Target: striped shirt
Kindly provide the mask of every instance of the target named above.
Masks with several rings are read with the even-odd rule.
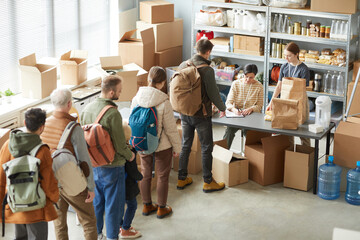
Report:
[[[261,112],[263,105],[263,85],[259,82],[255,80],[255,82],[251,84],[246,84],[244,79],[240,79],[233,82],[229,93],[227,97],[226,104],[227,109],[230,110],[234,107],[242,110],[252,108],[254,112]]]

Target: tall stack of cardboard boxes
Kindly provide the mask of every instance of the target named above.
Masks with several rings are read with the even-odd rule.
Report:
[[[183,31],[183,20],[179,18],[174,19],[174,4],[160,0],[156,0],[152,1],[146,1],[140,2],[140,21],[136,21],[137,33],[137,37],[141,37],[141,32],[149,28],[153,28],[155,40],[155,64],[164,68],[171,66],[177,66],[181,63],[182,59]]]

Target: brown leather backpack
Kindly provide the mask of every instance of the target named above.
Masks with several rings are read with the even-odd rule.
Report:
[[[188,61],[186,67],[175,73],[172,77],[170,84],[170,102],[174,110],[182,114],[189,116],[193,116],[202,108],[205,116],[207,115],[205,107],[202,101],[201,90],[201,77],[198,69],[209,65],[203,64],[196,67],[192,62]]]
[[[85,139],[87,143],[89,153],[93,167],[97,167],[110,164],[114,161],[115,152],[111,138],[109,134],[99,123],[104,114],[111,108],[116,108],[111,105],[106,105],[102,110],[97,117],[94,123],[82,126],[84,133]]]

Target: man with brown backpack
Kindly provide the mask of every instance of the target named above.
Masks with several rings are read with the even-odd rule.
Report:
[[[187,172],[189,157],[194,136],[195,128],[200,139],[202,156],[203,179],[204,179],[203,191],[207,193],[224,189],[224,183],[217,183],[212,177],[212,156],[213,144],[212,123],[211,119],[212,115],[212,102],[220,111],[220,117],[224,117],[226,108],[225,105],[221,99],[218,88],[216,84],[214,70],[209,66],[210,64],[209,58],[213,47],[213,44],[208,39],[202,39],[197,42],[196,47],[198,53],[194,55],[191,59],[182,63],[179,68],[180,69],[180,79],[183,73],[181,71],[192,67],[196,77],[198,71],[200,75],[201,92],[200,96],[197,96],[198,100],[196,102],[194,93],[192,91],[192,102],[185,103],[181,102],[180,98],[176,101],[171,101],[172,105],[175,110],[179,109],[176,105],[188,106],[193,105],[195,101],[199,108],[195,112],[190,112],[182,107],[180,106],[181,120],[183,136],[182,137],[182,150],[180,156],[177,189],[183,189],[192,183],[192,178],[187,176],[189,171]],[[170,86],[170,99],[176,94],[176,89],[178,84],[176,80],[176,75],[175,74]],[[183,95],[179,93],[178,96]]]
[[[67,213],[69,205],[74,209],[78,216],[84,232],[84,236],[86,240],[97,239],[97,231],[95,214],[93,204],[95,186],[91,164],[84,136],[84,132],[78,123],[76,123],[77,118],[69,114],[72,104],[72,95],[70,90],[66,88],[54,89],[50,97],[52,103],[55,108],[52,116],[48,117],[46,121],[44,130],[41,136],[42,141],[49,145],[54,160],[53,169],[60,185],[60,197],[58,203],[59,209],[57,209],[58,217],[54,222],[56,239],[61,240],[69,239],[67,224]],[[67,155],[72,154],[77,162],[74,168],[67,168],[65,163],[62,170],[60,167],[58,173],[56,166],[60,164],[59,151],[62,150],[58,148],[64,148],[68,150],[63,157]],[[70,133],[67,132],[70,125],[74,125]],[[65,185],[61,183],[70,179],[71,182]],[[82,171],[78,169],[76,165],[82,166]],[[63,135],[67,135],[67,139],[64,139]],[[63,147],[58,146],[63,145]]]
[[[108,239],[118,239],[121,221],[124,215],[125,195],[125,168],[124,166],[126,161],[133,161],[135,157],[134,153],[127,147],[124,131],[122,125],[122,118],[117,108],[116,103],[112,101],[119,98],[122,88],[122,79],[118,76],[112,75],[104,78],[101,85],[101,92],[100,97],[86,106],[81,115],[81,125],[91,124],[97,121],[104,108],[109,105],[113,106],[104,113],[98,123],[109,133],[116,154],[109,164],[94,167],[95,193],[94,205],[97,222],[98,239],[105,239],[102,232],[104,224],[104,212],[105,214],[106,234]]]

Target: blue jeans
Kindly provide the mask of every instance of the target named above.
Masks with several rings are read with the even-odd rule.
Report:
[[[116,239],[118,238],[121,219],[122,219],[124,214],[125,196],[125,166],[120,166],[118,167],[109,168],[103,167],[97,167],[93,169],[94,173],[95,187],[95,197],[93,202],[97,221],[97,230],[98,234],[102,233],[104,222],[104,212],[105,216],[106,231],[107,239]]]
[[[194,137],[194,132],[196,128],[198,134],[201,145],[202,160],[203,178],[205,183],[211,183],[212,179],[212,159],[213,141],[212,124],[211,117],[204,118],[182,115],[181,114],[182,134],[182,149],[180,154],[179,163],[179,167],[178,180],[185,180],[189,171],[187,171],[189,158]]]
[[[127,206],[125,214],[123,220],[121,220],[121,225],[124,230],[128,230],[131,226],[132,220],[134,219],[135,213],[137,209],[137,201],[135,196],[134,198],[130,200],[126,200],[126,206]]]

